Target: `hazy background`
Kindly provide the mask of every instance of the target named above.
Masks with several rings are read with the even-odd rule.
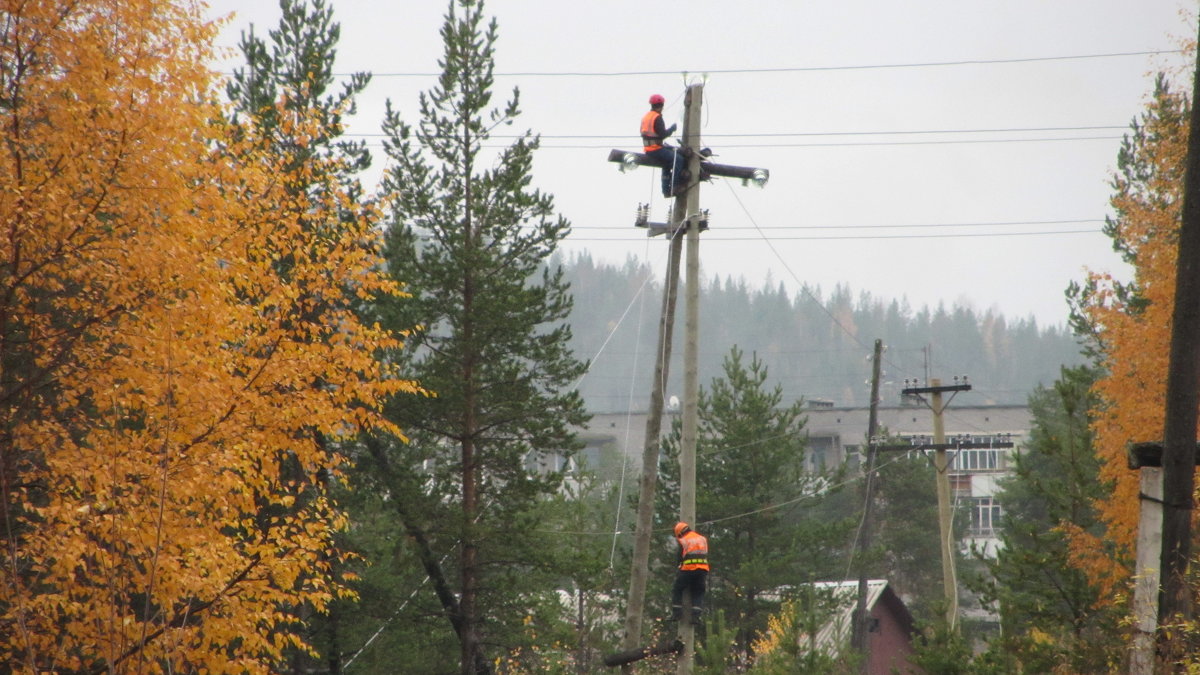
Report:
[[[795,292],[804,284],[829,289],[840,283],[875,296],[907,300],[913,307],[960,304],[1052,325],[1065,322],[1064,287],[1088,268],[1128,275],[1101,233],[1121,134],[1141,110],[1157,69],[1178,70],[1184,59],[1176,53],[1139,54],[1178,49],[1181,36],[1195,36],[1194,3],[1171,0],[1007,0],[1003,2],[922,1],[682,2],[491,0],[485,8],[499,23],[497,102],[519,86],[524,115],[503,134],[531,129],[542,135],[534,184],[552,194],[576,228],[564,248],[618,264],[632,257],[661,270],[666,242],[647,239],[632,227],[637,203],[651,201],[656,221],[665,218],[666,202],[657,195],[658,172],[646,169],[623,175],[605,160],[609,147],[638,148],[637,125],[652,92],[665,95],[667,121],[681,121],[685,83],[705,78],[704,140],[727,163],[770,168],[772,182],[763,190],[720,179],[703,186],[700,203],[713,214],[701,253],[706,276],[743,276],[754,286],[769,280]],[[375,75],[350,130],[376,146],[376,172],[383,164],[376,135],[385,98],[416,122],[418,92],[433,86],[442,47],[438,33],[447,4],[435,1],[330,0],[342,29],[338,72],[369,71]],[[212,2],[213,16],[236,12],[221,41],[231,47],[252,21],[261,33],[277,24],[277,2]]]

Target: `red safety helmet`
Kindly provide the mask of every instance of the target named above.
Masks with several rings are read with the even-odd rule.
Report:
[[[649,99],[649,103],[652,105],[660,105],[665,103],[665,100],[663,96],[659,94],[652,94]]]
[[[685,533],[690,530],[689,525],[685,522],[680,521],[675,524],[674,529],[674,536],[679,537]]]

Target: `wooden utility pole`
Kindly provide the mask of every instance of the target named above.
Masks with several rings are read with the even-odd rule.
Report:
[[[683,412],[680,454],[680,520],[696,527],[696,449],[698,433],[698,414],[699,256],[700,228],[699,195],[700,157],[698,152],[691,152],[688,163],[690,179],[684,196],[686,207],[683,217],[687,227],[687,234]],[[685,97],[684,146],[696,150],[700,148],[700,117],[702,109],[703,83],[689,86]],[[694,624],[690,619],[692,603],[689,590],[683,597],[684,615],[679,622],[679,638],[685,646],[678,656],[677,674],[690,675],[694,658]]]
[[[623,647],[627,651],[640,649],[650,545],[652,537],[654,501],[658,471],[665,383],[668,378],[683,239],[682,231],[677,228],[678,220],[673,217],[670,248],[659,327],[655,369],[644,439],[642,472],[640,481],[637,514]],[[671,213],[681,215],[685,213],[682,196],[676,198],[676,207]],[[622,672],[631,673],[633,666],[625,665]]]
[[[971,387],[964,376],[962,384],[942,386],[940,379],[934,378],[927,387],[907,387],[902,394],[920,397],[921,394],[931,394],[931,401],[927,404],[933,414],[936,485],[938,506],[940,545],[942,561],[944,593],[947,605],[946,612],[947,625],[951,631],[957,630],[958,603],[953,534],[951,518],[951,493],[949,481],[949,470],[951,462],[945,440],[943,413],[948,402],[943,403],[942,393],[949,392],[969,391]]]
[[[686,311],[684,357],[683,427],[680,460],[680,519],[695,525],[696,479],[695,453],[698,428],[699,232],[707,228],[707,215],[699,209],[699,182],[713,176],[733,177],[762,186],[769,180],[769,171],[759,168],[717,164],[705,161],[709,153],[701,151],[700,136],[703,84],[688,86],[685,98],[685,114],[681,152],[687,152],[689,177],[685,189],[677,196],[669,223],[649,223],[647,206],[640,207],[636,224],[649,229],[649,235],[668,234],[672,240],[659,334],[659,345],[643,454],[643,465],[624,640],[625,651],[605,661],[628,668],[627,664],[652,655],[677,651],[673,645],[657,648],[640,648],[641,632],[658,462],[662,407],[671,351],[671,341],[682,245],[685,237],[687,241]],[[679,673],[690,673],[694,656],[694,626],[684,619],[679,625]],[[657,160],[645,154],[613,149],[607,160],[620,164],[623,170],[639,165],[658,166]],[[685,606],[691,609],[690,598],[685,598]]]
[[[1190,557],[1191,523],[1194,507],[1197,407],[1200,396],[1200,268],[1200,105],[1196,105],[1200,91],[1200,69],[1194,75],[1182,211],[1177,260],[1177,270],[1167,382],[1162,464],[1163,513],[1161,567],[1160,625],[1191,621],[1193,613],[1189,584],[1186,579]],[[1159,643],[1168,650],[1165,632],[1159,630]]]
[[[876,446],[877,425],[881,368],[882,340],[876,339],[874,344],[867,440],[868,453],[864,484],[864,511],[859,540],[858,551],[865,551],[870,549],[874,495],[874,472],[877,453]],[[853,649],[863,655],[859,672],[865,673],[869,672],[870,658],[869,659],[868,618],[866,607],[868,581],[864,565],[858,579],[857,600],[851,637],[851,645]]]
[[[936,483],[943,576],[944,593],[947,601],[947,622],[951,631],[956,629],[958,613],[958,599],[951,516],[951,493],[948,474],[950,463],[949,455],[946,449],[936,449],[934,464],[936,475]],[[933,411],[934,437],[934,444],[945,444],[942,391],[938,388],[931,395],[931,407]],[[934,387],[940,387],[940,380],[932,379],[930,384]]]
[[[875,340],[875,352],[871,362],[871,402],[870,413],[866,421],[866,468],[863,491],[866,495],[863,502],[863,519],[862,532],[859,537],[858,551],[864,551],[871,548],[871,511],[875,501],[875,476],[876,434],[880,417],[880,361],[883,356],[883,340]],[[854,621],[850,636],[851,649],[863,654],[862,672],[866,673],[870,667],[870,656],[868,634],[868,621],[869,617],[866,613],[866,566],[858,574],[858,602],[854,608]]]

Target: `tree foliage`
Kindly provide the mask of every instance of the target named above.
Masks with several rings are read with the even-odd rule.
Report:
[[[321,608],[339,592],[331,534],[345,523],[316,480],[299,488],[289,476],[338,471],[343,460],[322,438],[335,439],[378,420],[373,410],[382,394],[413,389],[371,358],[373,350],[398,345],[387,333],[356,320],[345,291],[364,299],[396,288],[377,274],[371,210],[355,207],[337,180],[342,160],[260,153],[254,137],[223,124],[207,62],[213,30],[189,3],[84,1],[72,3],[27,3],[5,15],[0,50],[5,141],[0,175],[5,237],[0,245],[0,397],[4,550],[0,572],[0,656],[11,670],[71,672],[269,672],[288,645],[301,645],[285,609],[299,602]],[[314,121],[275,102],[278,125],[302,143],[314,135]],[[347,224],[337,235],[316,239],[306,220],[330,214]],[[285,187],[297,172],[324,189],[298,193]],[[278,274],[282,257],[288,257],[288,275]]]
[[[1075,559],[1101,589],[1101,599],[1114,599],[1117,586],[1128,579],[1137,526],[1139,479],[1137,473],[1128,469],[1124,449],[1129,442],[1161,439],[1172,312],[1189,104],[1184,94],[1172,90],[1166,78],[1159,77],[1147,108],[1123,142],[1113,186],[1112,206],[1115,213],[1105,226],[1115,248],[1134,269],[1133,282],[1121,285],[1108,274],[1094,273],[1071,289],[1077,326],[1091,336],[1104,375],[1094,385],[1099,398],[1094,423],[1096,455],[1102,460],[1099,475],[1112,489],[1099,503],[1099,513],[1106,526],[1103,536],[1077,527],[1071,531]]]
[[[723,611],[731,627],[737,631],[737,650],[748,654],[755,636],[765,628],[769,613],[779,610],[781,594],[803,583],[827,579],[845,572],[838,569],[849,528],[847,514],[836,515],[824,507],[830,501],[829,478],[806,468],[803,400],[784,406],[781,386],[768,386],[768,371],[756,354],[747,363],[738,347],[733,347],[724,360],[723,374],[701,391],[699,403],[699,434],[697,442],[697,528],[709,538],[713,569],[709,577],[709,603],[713,612]],[[658,521],[668,532],[678,513],[678,466],[680,427],[678,423],[664,443],[662,488],[658,494]],[[665,570],[659,577],[668,579],[676,562],[669,553],[659,562]]]
[[[336,94],[327,94],[335,85],[334,68],[341,29],[324,0],[279,0],[281,16],[278,26],[268,32],[266,41],[253,32],[243,33],[240,46],[245,62],[226,83],[226,94],[231,102],[231,121],[236,135],[264,154],[278,159],[285,166],[297,169],[280,176],[289,193],[319,197],[331,190],[345,193],[339,208],[307,214],[302,223],[311,254],[318,257],[326,243],[354,234],[362,214],[375,212],[364,199],[358,175],[371,163],[365,143],[344,141],[344,116],[354,112],[355,97],[365,89],[370,77],[362,73],[351,74]],[[315,614],[307,604],[292,608],[296,619],[305,623],[304,640],[318,650],[332,673],[341,671],[344,613],[351,599],[330,604],[325,614]],[[308,310],[292,316],[294,322],[314,324],[309,329],[318,329],[330,289],[298,285],[299,300]],[[294,650],[288,655],[292,673],[312,669],[311,657],[303,650]],[[330,488],[327,474],[306,476],[292,468],[290,479],[302,492],[313,479],[323,480],[322,490]],[[293,273],[293,251],[276,259],[275,271],[286,279]],[[363,305],[351,288],[345,288],[343,297],[333,299],[347,306]],[[286,123],[289,116],[311,121],[299,136],[294,125]],[[341,485],[334,485],[339,500],[346,498]],[[307,171],[312,166],[327,167],[327,173]],[[330,442],[314,429],[318,443]],[[350,545],[345,534],[340,543]]]
[[[887,579],[917,619],[933,622],[941,615],[937,607],[944,607],[944,594],[936,487],[936,474],[931,457],[915,451],[879,456],[874,482],[876,490],[871,547],[855,557],[855,572],[862,568],[869,578]],[[957,525],[954,529],[956,541],[961,541],[965,528]]]
[[[726,347],[737,344],[745,353],[755,353],[783,388],[784,400],[825,399],[847,406],[868,406],[869,387],[864,387],[863,358],[870,354],[871,339],[878,337],[889,346],[889,361],[902,372],[923,372],[931,362],[946,372],[969,372],[974,380],[989,383],[982,402],[1021,405],[1036,385],[1053,382],[1060,366],[1083,363],[1076,339],[1064,326],[1043,326],[1031,318],[1010,317],[966,306],[911,307],[904,299],[881,298],[838,286],[831,291],[809,286],[792,293],[779,284],[752,287],[743,279],[703,279],[701,329],[705,342],[722,347],[700,353],[698,367],[702,382],[720,376]],[[584,254],[565,259],[564,267],[577,301],[571,321],[574,330],[573,347],[579,354],[596,355],[592,370],[579,387],[592,411],[620,411],[630,402],[630,382],[637,382],[631,404],[636,408],[648,406],[649,376],[644,364],[654,362],[656,332],[645,328],[657,323],[658,304],[648,300],[662,293],[657,273],[633,258],[620,265],[604,263]],[[885,381],[880,394],[884,401],[899,399],[899,384]],[[675,368],[667,384],[667,392],[682,391],[682,369]],[[639,298],[632,312],[630,302]]]
[[[1033,421],[1027,445],[1013,457],[1013,475],[1002,482],[999,498],[1005,505],[1005,521],[996,558],[982,557],[988,576],[976,584],[985,602],[999,612],[1004,632],[991,651],[1006,656],[1024,672],[1110,672],[1120,664],[1119,611],[1103,600],[1100,589],[1072,564],[1064,527],[1098,536],[1104,531],[1094,504],[1107,494],[1107,486],[1098,480],[1099,462],[1093,449],[1090,420],[1096,401],[1090,387],[1099,374],[1090,368],[1065,369],[1053,387],[1039,389],[1029,398]]]
[[[388,405],[387,416],[410,433],[409,445],[384,435],[369,438],[361,465],[398,511],[441,610],[430,630],[459,642],[463,672],[488,671],[483,645],[505,654],[529,642],[526,622],[552,626],[561,612],[555,590],[582,561],[552,537],[553,497],[561,488],[565,463],[580,445],[573,431],[586,421],[582,400],[571,388],[585,370],[568,349],[571,297],[560,270],[543,265],[569,231],[569,223],[554,214],[552,197],[528,187],[537,138],[527,132],[491,157],[482,148],[497,125],[511,124],[519,112],[517,92],[501,107],[492,107],[493,55],[498,26],[485,20],[482,3],[456,0],[449,5],[442,31],[445,48],[438,85],[420,97],[420,121],[410,125],[389,105],[384,125],[386,151],[392,163],[383,182],[390,211],[386,254],[389,274],[412,284],[411,300],[380,303],[375,310],[385,325],[400,328],[420,326],[411,336],[412,350],[389,355],[436,395]]]

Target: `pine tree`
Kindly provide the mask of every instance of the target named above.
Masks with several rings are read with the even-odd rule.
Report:
[[[1005,631],[1002,640],[992,649],[1019,662],[1024,672],[1051,672],[1067,663],[1071,672],[1109,672],[1119,664],[1122,647],[1116,636],[1119,614],[1101,602],[1100,589],[1090,584],[1085,574],[1072,564],[1063,528],[1080,529],[1095,534],[1103,530],[1094,504],[1108,492],[1098,477],[1100,462],[1093,451],[1090,418],[1097,400],[1090,390],[1098,372],[1085,367],[1064,370],[1052,388],[1041,388],[1029,398],[1033,421],[1027,446],[1014,456],[1014,475],[1003,481],[999,498],[1006,510],[1000,546],[994,559],[983,558],[989,577],[973,584],[1000,614]]]
[[[313,157],[337,157],[345,162],[339,178],[355,200],[362,195],[357,175],[370,166],[371,158],[364,141],[352,142],[341,138],[344,130],[343,117],[355,113],[355,98],[369,85],[370,75],[362,72],[350,75],[336,94],[327,94],[335,83],[334,69],[341,25],[333,21],[333,10],[322,0],[292,0],[279,0],[281,18],[278,26],[268,32],[269,44],[252,31],[243,34],[239,47],[245,59],[245,67],[235,69],[225,91],[235,110],[234,121],[246,125],[263,146],[280,153],[290,153],[294,166],[301,166]],[[284,118],[298,113],[312,122],[304,138],[298,138]],[[293,189],[312,189],[312,181],[303,181]]]
[[[831,517],[816,504],[829,498],[823,476],[806,470],[803,401],[784,406],[781,386],[768,387],[768,371],[756,354],[747,363],[737,346],[724,358],[723,375],[701,391],[699,403],[700,432],[697,445],[697,529],[708,536],[713,569],[709,576],[711,612],[723,611],[730,625],[737,630],[737,650],[747,653],[756,635],[765,629],[768,615],[779,608],[781,589],[842,575],[838,565],[849,528],[848,519]],[[658,492],[659,525],[669,531],[678,511],[678,476],[679,424],[664,442],[663,489]],[[668,581],[676,561],[668,552],[660,562],[665,570],[657,577]]]
[[[933,621],[944,614],[936,609],[943,600],[944,592],[938,526],[938,510],[935,486],[936,475],[930,458],[918,452],[893,453],[880,457],[875,478],[876,504],[874,512],[875,532],[872,539],[874,545],[863,561],[871,578],[886,578],[918,619]],[[964,528],[956,526],[955,532],[960,538]]]
[[[572,571],[559,560],[573,545],[549,532],[550,498],[562,487],[563,469],[580,445],[573,431],[586,421],[581,398],[571,388],[585,370],[568,349],[571,296],[560,269],[543,266],[569,231],[569,223],[554,214],[553,198],[529,187],[536,138],[529,131],[491,157],[483,151],[495,126],[511,124],[519,113],[517,90],[503,107],[491,108],[496,22],[484,22],[483,3],[457,0],[449,5],[442,31],[445,48],[438,85],[420,98],[420,122],[410,126],[388,103],[385,149],[392,162],[384,181],[390,212],[386,255],[389,274],[407,283],[413,298],[377,307],[384,325],[403,329],[419,326],[409,337],[411,349],[391,355],[433,394],[419,401],[404,401],[388,408],[387,415],[409,434],[409,444],[396,437],[372,437],[365,442],[370,460],[360,463],[390,496],[460,647],[462,673],[491,671],[484,644],[510,649],[529,641],[523,624],[547,626],[558,620],[556,586]]]

